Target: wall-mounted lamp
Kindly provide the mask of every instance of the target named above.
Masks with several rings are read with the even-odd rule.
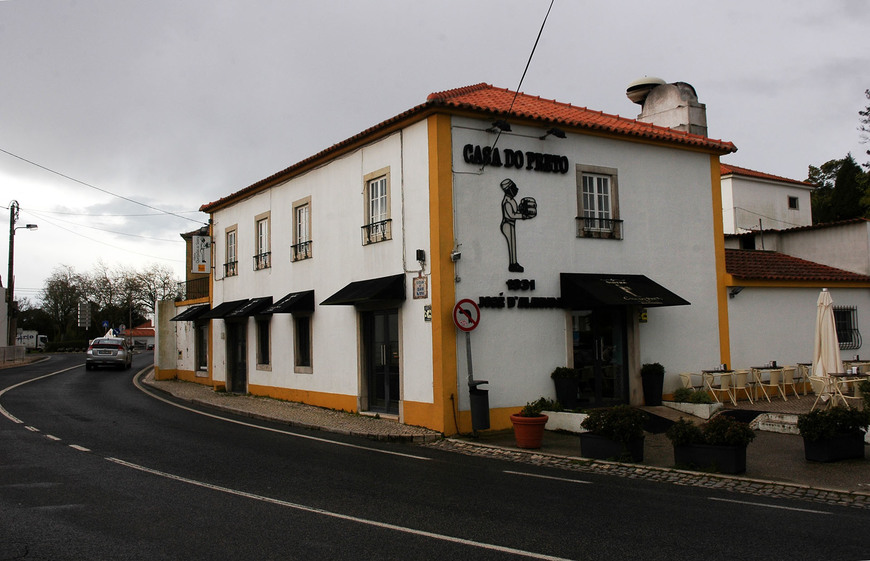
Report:
[[[734,286],[729,292],[729,298],[734,298],[745,288],[741,286]]]
[[[511,132],[511,125],[504,120],[497,120],[492,123],[493,126],[488,129],[487,128],[487,132],[495,133],[496,132]]]
[[[561,139],[566,139],[566,133],[562,130],[556,127],[553,127],[546,131],[546,133],[542,136],[538,138],[542,140],[546,138],[551,135]]]
[[[455,262],[461,259],[461,251],[457,249],[451,252],[450,256],[451,262]]]
[[[425,250],[420,249],[416,249],[416,259],[421,265],[426,262],[426,257]]]

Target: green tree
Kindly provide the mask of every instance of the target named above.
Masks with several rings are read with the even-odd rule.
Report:
[[[47,313],[53,323],[54,331],[52,340],[59,341],[77,338],[76,328],[77,324],[78,303],[82,297],[85,284],[84,278],[75,272],[74,267],[63,265],[54,269],[50,277],[46,281],[40,295],[42,310]]]
[[[811,196],[813,219],[814,223],[824,223],[868,216],[870,208],[870,198],[867,193],[869,180],[867,171],[861,168],[850,153],[845,158],[829,161],[818,167],[809,166],[808,181],[816,186]]]

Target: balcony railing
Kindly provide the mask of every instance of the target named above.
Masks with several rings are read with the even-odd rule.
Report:
[[[622,220],[597,218],[593,217],[576,217],[577,232],[576,237],[612,239],[622,239]]]
[[[183,282],[179,282],[177,286],[177,300],[182,301],[187,300],[191,300],[208,297],[209,293],[209,277],[203,277]]]
[[[363,245],[366,245],[391,239],[391,219],[377,222],[362,226],[362,241]]]
[[[254,261],[253,266],[254,270],[260,270],[268,268],[271,266],[271,252],[266,252],[252,256]]]
[[[224,264],[224,276],[227,277],[234,276],[238,275],[238,261],[231,261]]]
[[[312,256],[312,241],[305,241],[291,246],[291,261],[298,261],[311,258]]]

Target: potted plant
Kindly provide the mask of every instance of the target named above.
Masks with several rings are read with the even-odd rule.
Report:
[[[572,410],[578,408],[579,380],[579,371],[573,368],[565,367],[556,367],[551,374],[555,386],[556,398],[564,409]]]
[[[669,428],[666,434],[673,444],[675,463],[679,466],[685,466],[731,474],[746,472],[746,448],[755,437],[754,431],[746,424],[726,415],[717,415],[700,426],[686,419],[680,419]]]
[[[529,402],[523,407],[519,413],[510,415],[511,423],[512,421],[517,447],[524,448],[536,449],[541,447],[544,429],[549,417],[541,412],[552,402],[542,397],[533,402]]]
[[[628,405],[619,405],[614,407],[591,410],[580,426],[590,432],[580,433],[581,449],[581,454],[587,458],[628,460],[642,463],[644,440],[643,428],[647,418],[644,412]]]
[[[642,365],[641,372],[644,401],[645,405],[650,406],[660,406],[662,403],[662,393],[665,368],[659,363],[647,363]]]
[[[866,428],[870,423],[870,409],[861,410],[848,407],[835,406],[822,410],[815,410],[798,416],[798,428],[804,441],[805,458],[810,461],[829,462],[847,459],[864,459],[864,435]]]

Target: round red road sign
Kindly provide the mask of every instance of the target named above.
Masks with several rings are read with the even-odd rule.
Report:
[[[463,299],[456,303],[453,312],[454,324],[462,331],[469,332],[476,328],[480,321],[480,309],[474,301],[469,299]]]

